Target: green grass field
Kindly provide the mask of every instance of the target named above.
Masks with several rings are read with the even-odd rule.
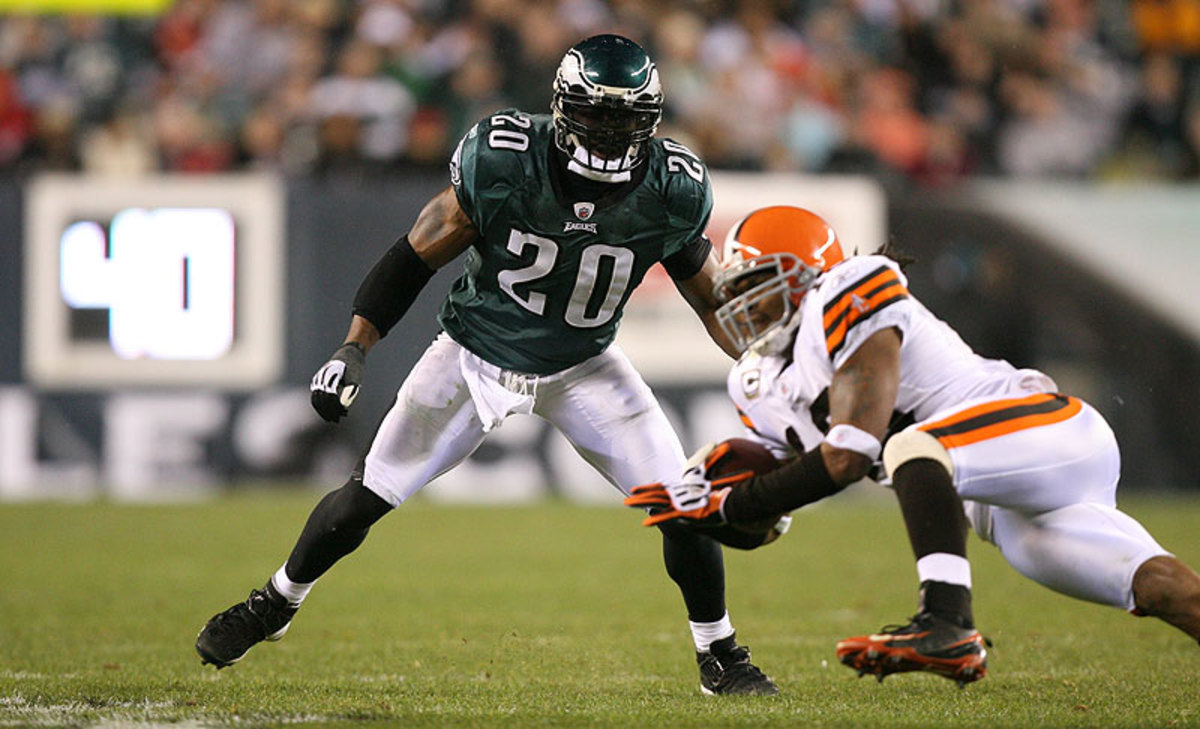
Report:
[[[258,586],[282,562],[318,493],[290,492],[175,506],[0,504],[0,726],[300,725],[507,726],[959,726],[1200,727],[1200,647],[1164,624],[1060,597],[1016,575],[991,547],[972,538],[977,621],[994,642],[988,678],[963,690],[935,675],[899,675],[880,685],[837,664],[832,653],[837,639],[899,621],[914,612],[915,573],[896,507],[878,494],[853,495],[798,514],[792,531],[781,542],[754,553],[727,553],[729,606],[740,636],[784,693],[771,699],[701,697],[681,600],[662,570],[657,533],[638,527],[638,513],[623,509],[548,505],[517,508],[438,507],[424,502],[409,504],[379,524],[363,547],[322,579],[282,642],[257,647],[240,664],[220,672],[201,666],[191,644],[206,619]],[[1169,548],[1193,565],[1200,564],[1200,499],[1142,500],[1124,503]]]

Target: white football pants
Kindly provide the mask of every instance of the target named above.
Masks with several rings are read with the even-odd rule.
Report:
[[[1101,415],[1088,404],[1075,398],[1049,393],[1026,397],[980,399],[937,414],[913,426],[934,435],[947,450],[954,467],[954,481],[972,525],[980,537],[995,544],[1016,571],[1055,591],[1085,600],[1130,609],[1134,607],[1132,587],[1134,573],[1148,558],[1168,554],[1136,520],[1115,508],[1120,462],[1117,440]]]
[[[366,458],[363,485],[396,507],[438,476],[466,459],[510,413],[533,413],[553,424],[585,459],[624,494],[637,485],[679,476],[686,460],[679,440],[648,386],[616,344],[605,352],[557,374],[538,376],[511,372],[487,363],[442,333],[435,339],[401,385],[396,401],[377,431]]]

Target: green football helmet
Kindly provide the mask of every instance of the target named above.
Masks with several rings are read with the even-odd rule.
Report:
[[[602,179],[632,170],[646,158],[650,141],[662,116],[663,97],[657,68],[643,48],[620,35],[604,34],[585,39],[569,49],[559,65],[554,84],[552,107],[556,146],[569,156],[576,165]]]

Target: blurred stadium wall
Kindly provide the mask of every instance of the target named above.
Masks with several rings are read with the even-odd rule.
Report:
[[[408,228],[423,203],[446,183],[441,173],[359,185],[340,181],[249,176],[168,178],[121,186],[94,178],[54,177],[0,185],[0,499],[181,499],[275,484],[336,486],[356,461],[408,369],[437,331],[435,312],[460,263],[440,271],[403,322],[370,357],[365,388],[349,421],[337,426],[322,423],[308,407],[307,380],[343,337],[356,285],[380,253]],[[1193,287],[1200,271],[1200,191],[1193,187],[975,181],[949,192],[886,192],[867,177],[713,173],[718,205],[709,231],[715,242],[747,208],[775,202],[804,203],[831,218],[845,243],[869,252],[888,239],[918,260],[908,270],[912,290],[981,353],[1046,370],[1066,390],[1089,399],[1109,418],[1122,443],[1125,489],[1200,489],[1200,429],[1190,422],[1200,407],[1200,316]],[[619,339],[660,396],[689,448],[738,432],[739,424],[723,393],[726,365],[662,272],[657,270],[633,296]],[[430,499],[511,502],[557,495],[577,501],[615,502],[610,489],[540,419],[515,416],[466,463],[425,490]]]

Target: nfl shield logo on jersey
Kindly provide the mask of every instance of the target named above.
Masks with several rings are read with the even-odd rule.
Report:
[[[578,202],[574,204],[574,213],[579,220],[588,220],[593,215],[594,209],[594,204],[590,202]]]

